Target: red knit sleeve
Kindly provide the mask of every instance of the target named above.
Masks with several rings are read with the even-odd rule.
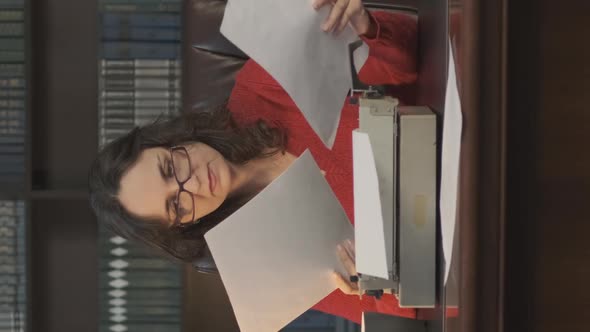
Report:
[[[291,153],[298,156],[306,150],[316,136],[304,117],[288,94],[282,88],[270,74],[250,58],[236,76],[235,84],[228,102],[228,107],[238,124],[244,125],[261,119],[267,122],[272,126],[277,126],[286,130],[288,137],[286,149]]]
[[[374,37],[370,38],[366,36],[360,36],[369,47],[369,57],[359,73],[359,79],[367,84],[407,84],[412,83],[416,80],[417,76],[416,68],[417,64],[416,58],[417,46],[417,17],[400,13],[391,13],[376,11],[370,13],[371,19],[376,26],[373,30],[377,30]]]
[[[378,300],[371,296],[364,296],[360,298],[357,296],[344,294],[339,290],[335,291],[312,307],[315,310],[345,318],[358,324],[361,324],[362,312],[376,312],[384,314],[404,317],[409,318],[416,318],[416,310],[409,308],[400,308],[397,298],[390,294],[383,294],[382,298]]]

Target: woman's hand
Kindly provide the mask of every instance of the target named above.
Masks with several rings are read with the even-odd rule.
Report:
[[[350,21],[352,27],[359,36],[365,34],[369,31],[371,24],[371,20],[363,5],[361,0],[314,0],[313,7],[317,10],[328,4],[332,4],[333,5],[329,15],[321,27],[324,32],[332,32],[336,34],[340,33]]]
[[[341,290],[344,293],[348,295],[359,295],[358,282],[354,282],[350,281],[350,276],[357,276],[355,261],[355,251],[353,241],[348,240],[342,245],[338,245],[338,249],[337,247],[339,257],[349,276],[342,276],[339,272],[334,272],[334,277],[336,284]]]

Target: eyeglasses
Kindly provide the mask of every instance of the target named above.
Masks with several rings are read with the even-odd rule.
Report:
[[[172,220],[171,227],[182,228],[198,223],[201,220],[195,220],[194,198],[194,194],[184,188],[184,184],[191,178],[191,164],[188,152],[185,147],[179,147],[171,147],[169,150],[171,157],[172,165],[172,169],[175,178],[179,186],[175,201],[173,203],[173,208],[168,210],[168,215],[170,222]]]

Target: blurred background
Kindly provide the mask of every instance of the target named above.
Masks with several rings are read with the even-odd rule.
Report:
[[[179,0],[102,0],[86,1],[64,0],[37,1],[27,0],[0,0],[0,332],[36,331],[173,332],[190,331],[238,331],[228,299],[218,277],[196,273],[192,269],[157,258],[147,250],[99,227],[89,207],[87,191],[87,170],[100,147],[139,125],[178,114],[181,110],[182,48],[183,5],[191,5]],[[359,326],[318,312],[310,311],[289,326],[285,331],[355,331]]]

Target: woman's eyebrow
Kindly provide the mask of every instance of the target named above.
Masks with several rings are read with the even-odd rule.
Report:
[[[158,165],[158,169],[162,179],[166,182],[166,176],[163,169],[163,163],[160,157],[160,155],[157,155]],[[166,198],[164,204],[165,202],[165,208],[166,216],[170,216],[170,205],[172,201],[173,198],[171,196],[170,198]]]
[[[163,169],[163,163],[161,159],[160,160],[160,155],[157,156],[158,164],[158,169],[161,176],[164,181],[166,181],[166,176]]]
[[[170,213],[170,201],[171,200],[167,199],[165,201],[165,208],[167,219],[169,219]]]

